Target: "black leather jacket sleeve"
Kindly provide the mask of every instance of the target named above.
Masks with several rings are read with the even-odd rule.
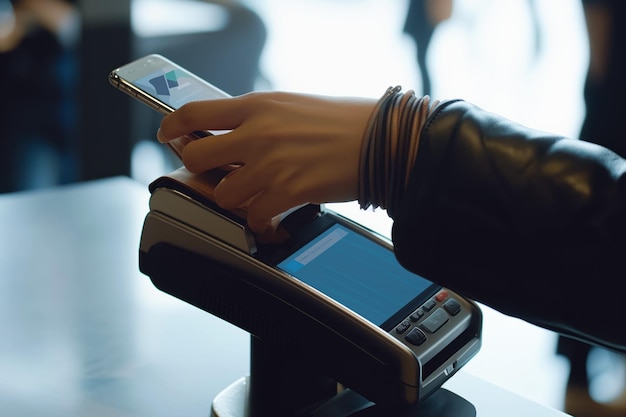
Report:
[[[443,103],[430,117],[423,129],[418,156],[405,195],[396,212],[392,234],[397,258],[407,269],[507,314],[567,335],[626,353],[626,301],[622,290],[626,275],[626,162],[607,149],[582,141],[560,137],[525,127],[461,101]]]

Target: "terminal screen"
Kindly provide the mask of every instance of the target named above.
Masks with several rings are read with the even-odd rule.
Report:
[[[278,267],[337,301],[376,325],[381,326],[407,305],[424,293],[433,283],[404,269],[397,261],[392,251],[342,225],[336,224],[315,239],[278,264]]]

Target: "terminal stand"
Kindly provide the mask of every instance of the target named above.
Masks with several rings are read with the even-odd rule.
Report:
[[[268,416],[283,417],[476,417],[476,410],[471,403],[448,390],[441,388],[419,404],[410,408],[402,407],[379,406],[369,401],[350,389],[338,391],[336,382],[326,376],[318,374],[304,363],[304,359],[251,335],[251,347],[250,376],[243,377],[226,388],[214,399],[211,411],[211,417],[264,417]]]

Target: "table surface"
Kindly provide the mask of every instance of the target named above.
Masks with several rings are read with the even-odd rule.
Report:
[[[0,195],[0,356],[0,408],[2,416],[121,416],[208,416],[213,398],[224,388],[249,372],[249,335],[228,323],[157,290],[138,269],[138,249],[143,220],[148,210],[149,194],[145,186],[122,176],[40,191]],[[505,416],[557,417],[565,414],[551,410],[460,370],[447,384],[447,388],[472,402],[476,408],[478,417]]]

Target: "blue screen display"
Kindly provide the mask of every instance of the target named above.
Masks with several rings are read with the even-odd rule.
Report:
[[[341,225],[336,224],[279,264],[278,267],[327,295],[373,323],[380,326],[433,283],[408,271],[399,264],[393,252],[363,236]]]

